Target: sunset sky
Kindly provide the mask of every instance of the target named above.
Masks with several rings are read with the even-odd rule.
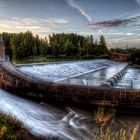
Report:
[[[30,30],[35,34],[42,36],[47,36],[48,34],[65,32],[66,33],[74,32],[79,34],[86,35],[92,34],[96,39],[101,33],[105,36],[109,47],[125,47],[127,43],[129,47],[140,47],[140,0],[0,0],[0,32],[18,32]]]

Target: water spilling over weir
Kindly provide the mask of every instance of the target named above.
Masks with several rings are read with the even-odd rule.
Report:
[[[60,140],[88,140],[95,139],[96,133],[98,133],[98,127],[95,121],[94,116],[94,111],[88,111],[71,107],[59,107],[55,106],[45,103],[36,103],[32,101],[26,100],[11,94],[2,90],[0,90],[0,106],[2,111],[8,114],[10,113],[23,123],[25,127],[29,129],[33,134],[43,136],[51,140],[53,138],[57,138]],[[121,127],[122,128],[127,128],[126,131],[131,132],[138,122],[140,122],[140,118],[135,116],[125,117],[127,116],[117,116],[113,122],[110,122],[111,131],[119,131]],[[138,133],[137,136],[138,138],[140,135],[140,133]]]
[[[44,81],[51,81],[57,83],[70,84],[75,85],[94,86],[100,86],[103,84],[115,75],[124,69],[127,65],[127,63],[121,63],[108,60],[95,60],[93,61],[81,61],[67,62],[63,62],[46,64],[42,64],[20,65],[17,66],[17,69],[27,75],[33,78]]]
[[[62,140],[89,140],[94,139],[96,132],[97,134],[98,128],[94,116],[94,111],[86,111],[82,109],[78,109],[70,106],[66,104],[67,106],[59,107],[42,102],[38,103],[20,98],[2,90],[0,90],[0,100],[1,110],[7,113],[10,113],[17,117],[27,128],[35,134],[44,136],[51,139],[56,137]],[[128,64],[122,63],[106,60],[97,60],[95,61],[82,61],[58,63],[42,64],[18,65],[17,68],[19,71],[31,78],[38,80],[55,82],[57,84],[52,84],[52,91],[56,96],[60,95],[61,91],[60,89],[58,95],[55,91],[55,87],[58,91],[59,88],[58,83],[65,83],[69,86],[64,87],[65,90],[63,92],[68,91],[65,89],[69,87],[73,84],[81,85],[85,89],[84,91],[88,92],[86,86],[90,88],[90,86],[106,86],[111,87],[119,84],[120,79],[122,79],[127,75],[128,71],[133,71],[125,66]],[[131,117],[117,116],[113,123],[110,121],[111,131],[118,131],[122,127],[127,127],[129,131],[133,131],[132,130],[140,121],[139,117]],[[97,87],[97,94],[96,92],[96,88],[92,90],[88,90],[93,92],[93,97],[97,98],[98,103],[101,103],[101,100],[106,98],[110,102],[116,104],[116,101],[120,101],[120,94],[118,95],[119,92],[113,92],[117,90],[113,90],[107,87],[104,91]],[[87,94],[83,93],[82,89],[80,95],[85,98],[75,97],[84,101],[88,99]],[[62,93],[65,99],[69,99],[69,93]],[[7,78],[12,81],[14,79],[7,74],[3,81]],[[124,105],[125,102],[124,97],[119,103]],[[133,77],[136,72],[134,70],[132,78]],[[111,94],[116,95],[111,97],[110,93]],[[99,90],[103,93],[104,94],[100,94]],[[2,68],[0,72],[3,72]],[[73,91],[76,89],[73,87]],[[18,82],[13,81],[17,84]],[[137,97],[135,98],[138,102]],[[139,78],[139,76],[136,77]]]
[[[115,88],[119,88],[130,89],[140,89],[140,69],[138,68],[133,67],[129,67],[126,71],[123,77],[122,77],[120,81],[119,80],[115,86]]]

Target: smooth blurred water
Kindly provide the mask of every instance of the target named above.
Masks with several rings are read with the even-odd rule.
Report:
[[[25,127],[29,129],[33,134],[43,136],[51,140],[53,138],[57,138],[60,140],[95,140],[95,137],[98,132],[98,126],[96,123],[94,116],[94,111],[87,111],[82,109],[78,109],[73,107],[68,106],[63,107],[59,107],[45,103],[39,103],[41,104],[32,101],[26,100],[11,94],[0,89],[0,110],[8,114],[10,113],[23,123]],[[140,121],[140,117],[138,116],[134,116],[130,115],[132,116],[118,116],[112,121],[108,124],[108,127],[110,127],[112,132],[115,132],[120,131],[121,128],[125,128],[128,131],[132,132],[134,128]],[[137,133],[137,137],[140,137],[140,134],[139,129]]]
[[[108,80],[111,78],[123,69],[124,69],[124,66],[125,68],[127,64],[125,63],[123,64],[118,64],[111,66],[110,66],[106,68],[100,69],[96,71],[91,72],[86,74],[83,74],[79,76],[75,76],[65,80],[59,81],[59,83],[64,83],[76,85],[92,86],[99,86],[103,84]]]
[[[90,133],[90,125],[88,126],[89,122],[93,119],[92,114],[85,111],[84,112],[79,110],[75,111],[77,112],[73,111],[70,107],[57,107],[52,105],[41,103],[42,104],[37,103],[27,100],[21,98],[4,91],[0,89],[0,110],[8,114],[9,113],[16,117],[19,120],[23,123],[25,127],[26,127],[33,133],[37,135],[40,135],[51,138],[52,137],[58,137],[58,138],[67,140],[68,139],[73,140],[77,140],[81,138],[81,137],[85,138],[84,132],[85,133]]]
[[[100,83],[102,78],[103,81],[106,80],[117,73],[119,71],[125,67],[128,64],[124,63],[123,64],[118,62],[102,59],[104,60],[96,60],[80,61],[76,61],[62,62],[56,63],[40,64],[17,65],[17,69],[21,72],[33,78],[44,81],[50,81],[64,83],[72,84],[79,84],[86,85],[84,84],[85,74],[86,76],[86,78],[92,78],[92,81],[96,76],[96,78],[96,82]],[[97,72],[94,74],[95,71],[99,70],[98,77],[96,75],[97,73]],[[71,82],[69,83],[67,79],[71,79]],[[92,83],[88,85],[93,85],[92,82],[89,82],[87,83]],[[76,82],[72,82],[73,80],[75,81],[76,79]],[[91,79],[90,79],[87,81],[91,81]],[[84,76],[82,76],[83,74]],[[79,80],[80,78],[80,82]],[[106,70],[103,70],[104,69]],[[91,76],[93,77],[90,77]],[[106,78],[107,77],[109,78]],[[94,84],[95,86],[95,83]]]
[[[2,111],[6,113],[10,113],[15,116],[19,120],[33,133],[37,135],[41,135],[50,139],[56,137],[62,140],[95,140],[95,135],[98,131],[98,127],[95,121],[94,115],[94,111],[87,111],[82,109],[78,109],[70,106],[59,107],[45,103],[38,103],[21,98],[4,91],[0,89],[0,106]],[[126,64],[122,64],[120,63],[107,60],[98,60],[94,61],[82,61],[74,62],[39,65],[32,65],[18,66],[19,71],[31,76],[31,75],[37,78],[43,78],[44,80],[48,80],[48,76],[50,76],[50,81],[59,80],[68,76],[71,78],[79,78],[81,81],[74,81],[73,84],[79,83],[83,83],[83,78],[90,78],[101,82],[105,81],[121,70]],[[115,120],[108,125],[111,126],[111,130],[116,132],[120,130],[120,128],[126,128],[130,131],[133,131],[133,128],[140,122],[140,118],[135,116],[117,116]],[[129,69],[125,76],[128,78],[130,78],[140,79],[139,70],[133,69]],[[101,69],[97,71],[93,71],[98,69],[101,68]],[[72,75],[77,77],[71,77]]]

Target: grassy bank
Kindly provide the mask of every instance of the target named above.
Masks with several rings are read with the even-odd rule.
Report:
[[[98,140],[138,140],[140,139],[139,134],[139,122],[136,122],[138,123],[133,126],[135,127],[129,128],[128,129],[127,124],[121,125],[121,123],[117,122],[115,123],[116,110],[112,108],[107,110],[107,109],[102,107],[98,107],[98,109],[99,110],[95,111],[95,117],[94,115],[96,122],[96,123],[98,127],[97,132],[94,134],[93,139]],[[117,123],[119,123],[118,125],[117,127]]]
[[[124,126],[122,127],[119,122],[119,128],[112,127],[116,125],[117,124],[114,124],[112,120],[114,120],[115,116],[115,110],[113,109],[106,110],[105,108],[101,107],[99,107],[98,110],[95,111],[95,115],[94,118],[97,125],[95,125],[97,128],[95,132],[93,128],[93,132],[95,133],[90,133],[91,140],[136,140],[140,138],[138,137],[139,131],[139,123],[133,128],[130,130]],[[0,113],[0,140],[43,140],[43,138],[38,138],[32,135],[27,129],[23,128],[21,122],[20,122],[15,118],[10,115],[6,115],[2,113]],[[81,137],[81,140],[85,140],[86,139]],[[113,125],[110,124],[113,123]],[[88,138],[87,140],[89,140]],[[88,137],[88,134],[87,135]]]
[[[27,58],[19,60],[13,60],[13,63],[19,64],[34,63],[51,62],[64,61],[66,61],[78,60],[82,60],[97,59],[102,59],[107,58],[107,59],[109,58],[108,55],[95,56],[91,55],[93,56],[85,55],[87,56],[56,56],[58,57],[50,56],[31,56]]]
[[[27,129],[23,128],[21,122],[20,122],[15,118],[10,115],[6,115],[2,113],[0,113],[0,140],[43,140],[42,138],[38,138],[34,136],[29,132],[28,131]]]

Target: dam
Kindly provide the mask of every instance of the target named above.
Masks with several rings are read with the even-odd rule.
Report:
[[[48,139],[69,140],[88,140],[95,139],[95,134],[98,133],[98,127],[95,119],[94,112],[94,106],[105,106],[109,107],[112,106],[118,110],[132,110],[140,108],[140,93],[139,86],[134,84],[138,83],[139,77],[139,70],[134,68],[128,67],[128,63],[122,63],[109,60],[92,60],[80,61],[60,62],[40,64],[30,64],[14,65],[7,61],[6,62],[3,54],[3,59],[1,59],[0,66],[0,101],[1,111],[7,114],[11,114],[21,121],[26,128],[32,133],[36,135],[42,136]],[[138,122],[140,122],[139,116],[126,116],[120,115],[115,118],[114,122],[109,124],[111,127],[111,131],[119,131],[120,128],[127,127],[127,132],[131,132],[136,126]],[[90,106],[91,110],[89,111],[81,108],[75,107],[75,105],[86,106],[86,105]],[[133,84],[133,88],[131,84],[127,85],[131,81],[129,77],[134,80],[137,80]],[[140,138],[139,131],[135,137]],[[58,105],[61,103],[61,106]]]
[[[42,136],[49,139],[70,140],[89,140],[94,139],[96,132],[97,134],[98,128],[94,116],[94,105],[113,106],[119,110],[124,109],[128,109],[130,112],[130,108],[135,109],[140,109],[140,93],[138,89],[134,90],[125,86],[125,84],[123,89],[119,87],[122,79],[126,77],[127,80],[130,74],[131,78],[138,78],[140,77],[136,74],[135,68],[127,67],[128,63],[123,63],[106,60],[93,60],[91,61],[61,62],[56,63],[40,64],[17,65],[15,66],[8,62],[1,62],[0,69],[1,74],[0,81],[1,88],[2,88],[8,91],[0,90],[0,99],[1,111],[12,114],[19,120],[23,123],[26,128],[30,130],[33,134]],[[130,128],[134,128],[140,120],[138,116],[127,116],[119,115],[114,119],[113,126],[110,122],[111,127],[111,131],[118,131],[124,126],[128,128],[127,131],[132,131]],[[71,104],[75,105],[77,104],[87,106],[85,105],[90,105],[93,110],[89,111],[72,106]],[[54,102],[58,104],[61,102],[63,106],[53,105]],[[32,101],[37,99],[37,102]],[[140,133],[137,133],[138,138]],[[116,80],[116,84],[111,84],[115,82]],[[52,104],[49,103],[50,99]],[[50,71],[49,75],[47,71]],[[89,80],[95,81],[95,83]],[[107,87],[108,84],[111,87]],[[13,95],[14,92],[17,95]],[[137,70],[138,74],[140,72]],[[51,67],[52,64],[53,70]],[[28,99],[21,98],[23,97]],[[63,68],[62,70],[61,65]]]

